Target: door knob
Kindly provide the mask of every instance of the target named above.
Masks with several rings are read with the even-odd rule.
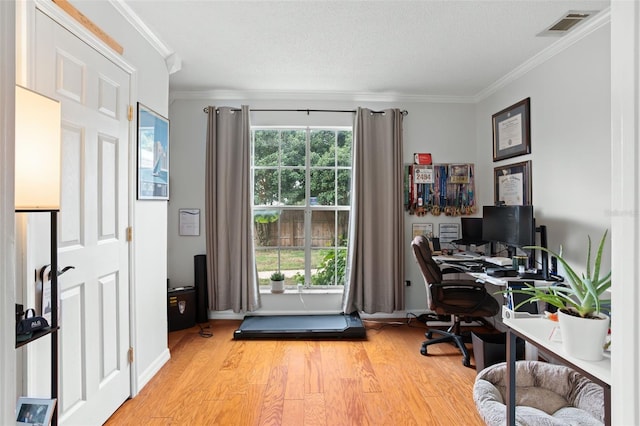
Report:
[[[51,268],[49,264],[44,266],[43,266],[40,271],[40,277],[41,281],[45,282],[44,278],[46,274],[46,280],[49,281],[51,280]],[[59,276],[71,269],[75,269],[75,267],[73,266],[66,266],[61,269],[62,270],[58,269],[57,274],[57,276]]]

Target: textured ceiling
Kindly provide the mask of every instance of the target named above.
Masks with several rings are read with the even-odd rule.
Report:
[[[434,96],[473,97],[540,52],[558,42],[558,38],[536,36],[569,10],[606,10],[610,1],[533,1],[527,0],[487,1],[240,1],[113,0],[139,19],[168,56],[173,53],[181,60],[181,68],[170,76],[171,92],[225,90],[237,91],[338,93],[347,94],[393,94],[403,96]]]

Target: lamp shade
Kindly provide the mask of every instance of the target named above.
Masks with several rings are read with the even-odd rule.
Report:
[[[16,86],[15,103],[15,209],[48,210],[56,210],[60,208],[61,155],[61,107],[59,102],[20,86]]]

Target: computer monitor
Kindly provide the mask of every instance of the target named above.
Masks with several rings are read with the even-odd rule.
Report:
[[[527,246],[535,244],[535,222],[533,214],[533,206],[483,206],[482,236],[484,240],[506,244],[511,251],[513,248]]]
[[[482,230],[483,218],[473,217],[461,217],[461,238],[452,242],[465,245],[483,245],[487,243],[487,241],[483,240],[483,232]]]
[[[483,206],[483,238],[489,241],[507,244],[508,257],[512,257],[515,253],[517,248],[538,245],[545,248],[547,247],[547,230],[545,225],[536,227],[533,210],[533,206]],[[540,251],[541,267],[539,274],[542,279],[549,279],[548,262],[548,255],[546,251]],[[536,261],[536,250],[531,250],[529,257],[531,264],[528,266],[535,267]],[[536,245],[536,233],[540,233],[540,243]]]

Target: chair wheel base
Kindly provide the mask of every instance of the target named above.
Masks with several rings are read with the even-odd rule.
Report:
[[[423,344],[420,349],[420,353],[424,356],[428,355],[427,354],[427,345],[425,344]]]

